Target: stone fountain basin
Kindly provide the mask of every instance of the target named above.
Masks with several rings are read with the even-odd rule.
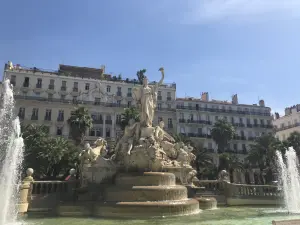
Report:
[[[194,199],[187,199],[185,200],[168,201],[146,202],[109,202],[105,203],[89,202],[78,202],[75,204],[61,204],[57,209],[57,214],[60,216],[72,217],[79,216],[77,217],[86,216],[102,217],[115,218],[137,218],[158,217],[179,216],[186,215],[195,214],[200,212],[199,207],[199,202]]]
[[[148,201],[155,201],[180,200],[187,199],[187,189],[183,186],[175,185],[173,186],[144,186],[122,187],[114,187],[106,189],[104,196],[105,201],[111,201],[130,202],[137,201],[135,202]]]

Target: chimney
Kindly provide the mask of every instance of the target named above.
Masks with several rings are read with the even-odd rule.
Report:
[[[260,100],[259,102],[259,106],[264,107],[265,107],[265,105],[264,100]]]
[[[232,104],[238,104],[238,98],[237,94],[234,94],[232,97]]]
[[[279,113],[277,112],[275,112],[275,119],[279,119]]]
[[[208,92],[202,92],[201,96],[201,100],[204,101],[209,101],[209,96]]]

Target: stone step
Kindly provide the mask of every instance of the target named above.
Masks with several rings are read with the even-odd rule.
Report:
[[[164,201],[183,200],[187,200],[187,191],[186,187],[178,185],[173,186],[142,186],[124,187],[120,187],[116,186],[107,188],[104,193],[104,200],[108,202],[132,202],[155,201]]]
[[[145,173],[133,174],[120,174],[116,177],[115,181],[115,185],[118,186],[150,186],[169,185],[174,186],[175,184],[175,175],[172,173],[151,172],[150,172],[143,172]]]

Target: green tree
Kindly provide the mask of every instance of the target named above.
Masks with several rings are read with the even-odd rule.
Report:
[[[240,162],[235,154],[227,153],[222,153],[220,154],[219,155],[219,171],[224,170],[224,169],[230,172],[232,172],[232,170],[237,169],[244,170],[244,168],[243,163]]]
[[[137,75],[136,73],[139,83],[142,84],[143,84],[143,80],[145,76],[146,70],[147,69],[144,69],[137,71]]]
[[[70,126],[71,135],[76,145],[80,145],[83,141],[85,136],[86,131],[91,128],[92,128],[93,124],[93,120],[88,110],[84,107],[79,107],[72,111],[71,114],[70,119],[69,117],[68,122]]]
[[[117,79],[120,80],[122,80],[122,74],[119,74]]]
[[[190,138],[184,135],[180,134],[174,134],[173,137],[176,143],[177,142],[183,142],[185,144],[191,144],[192,142]]]
[[[52,177],[54,178],[58,175],[67,171],[71,168],[74,168],[78,158],[79,150],[77,147],[70,143],[65,138],[61,137],[54,137],[50,136],[48,131],[48,127],[43,125],[40,126],[31,124],[32,125],[23,126],[22,130],[25,147],[24,162],[24,168],[32,167],[35,171],[35,174],[39,177]]]
[[[235,132],[235,130],[233,126],[225,120],[218,120],[214,125],[212,130],[211,133],[213,139],[216,143],[218,146],[218,152],[221,153],[225,152],[225,150],[228,146],[229,141],[230,141],[234,138]]]
[[[203,176],[208,171],[213,170],[214,166],[212,155],[206,150],[198,147],[198,148],[195,149],[196,160],[195,161],[195,166],[197,171],[197,175],[201,180]]]
[[[121,119],[120,126],[123,131],[128,124],[130,119],[134,119],[135,121],[139,121],[139,113],[138,109],[134,107],[129,107],[131,108],[125,108],[123,113],[121,115]]]
[[[299,157],[300,153],[300,133],[296,131],[294,133],[293,131],[287,139],[285,143],[284,143],[286,147],[293,147]]]

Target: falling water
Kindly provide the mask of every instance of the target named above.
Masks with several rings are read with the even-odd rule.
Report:
[[[21,135],[20,124],[19,119],[14,117],[14,102],[13,91],[9,80],[5,80],[3,84],[2,101],[0,112],[0,194],[0,225],[15,224],[17,219],[17,207],[18,193],[20,181],[20,170],[23,157],[23,148],[24,144]]]
[[[282,155],[279,151],[276,152],[278,160],[277,161],[278,164],[281,181],[283,188],[285,204],[286,209],[290,212],[295,213],[300,213],[300,178],[298,168],[299,164],[298,163],[298,159],[295,150],[291,147],[286,151],[284,159]]]

